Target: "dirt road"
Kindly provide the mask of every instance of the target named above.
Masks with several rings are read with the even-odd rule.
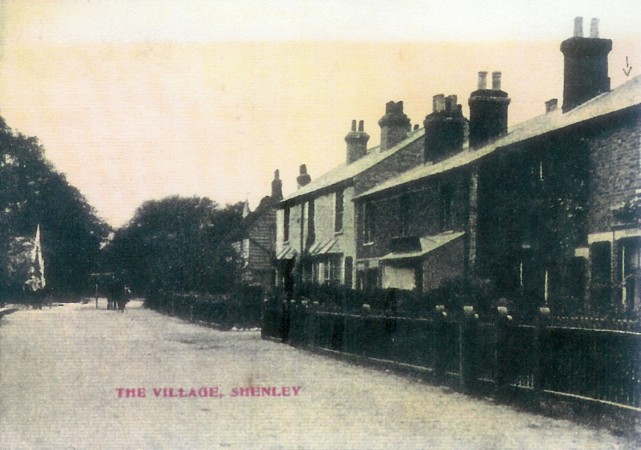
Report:
[[[533,415],[379,371],[357,367],[272,342],[261,341],[258,331],[224,332],[193,325],[143,309],[140,303],[133,301],[124,314],[106,310],[106,304],[68,304],[50,309],[19,311],[4,317],[0,323],[0,447],[5,448],[162,448],[372,449],[453,448],[479,449],[502,448],[635,448],[633,443],[604,431],[585,428],[570,422]]]

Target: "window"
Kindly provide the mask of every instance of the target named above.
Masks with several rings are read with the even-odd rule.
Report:
[[[375,204],[371,202],[363,203],[363,211],[362,215],[363,219],[363,243],[369,243],[373,242],[375,230]]]
[[[591,274],[590,299],[594,306],[601,307],[605,307],[609,305],[612,298],[611,271],[611,260],[612,252],[610,242],[598,242],[593,244],[590,249],[590,264]]]
[[[344,192],[341,190],[336,192],[335,197],[335,224],[334,231],[337,233],[342,231],[343,227],[344,198]]]
[[[346,257],[345,260],[345,283],[344,281],[345,286],[349,287],[350,289],[352,286],[352,282],[353,262],[353,258],[351,257]]]
[[[312,245],[315,241],[315,204],[313,199],[308,202],[308,226],[307,245],[308,247]]]
[[[287,207],[284,210],[284,215],[283,234],[283,238],[285,242],[289,241],[290,219],[290,209],[291,208]]]
[[[330,255],[325,258],[324,264],[324,280],[325,284],[334,285],[340,284],[341,260],[340,255]]]
[[[606,284],[610,283],[611,275],[611,247],[610,242],[596,242],[591,248],[591,259],[592,281],[598,283]]]

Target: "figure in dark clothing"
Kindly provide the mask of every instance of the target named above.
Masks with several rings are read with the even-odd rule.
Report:
[[[117,310],[124,313],[125,306],[129,300],[128,287],[117,277],[113,276],[109,281],[107,288],[108,308],[109,309]]]

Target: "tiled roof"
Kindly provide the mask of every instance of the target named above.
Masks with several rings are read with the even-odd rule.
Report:
[[[571,110],[564,114],[560,108],[524,122],[516,126],[508,133],[496,139],[484,146],[474,150],[468,148],[447,159],[434,164],[424,164],[390,179],[355,197],[355,199],[366,197],[379,192],[435,175],[472,163],[502,148],[539,136],[618,111],[641,104],[641,76],[638,76],[611,91],[600,95]]]
[[[352,178],[397,152],[408,145],[424,136],[424,128],[410,132],[408,137],[391,148],[385,151],[381,152],[378,146],[369,150],[367,154],[361,158],[349,164],[344,163],[337,167],[312,180],[310,183],[287,196],[281,201],[285,202],[297,198],[334,185]]]

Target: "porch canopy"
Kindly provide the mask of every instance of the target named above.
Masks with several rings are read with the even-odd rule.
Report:
[[[393,251],[379,258],[379,261],[384,262],[386,261],[391,262],[397,260],[420,258],[433,251],[447,244],[464,235],[466,233],[462,232],[447,231],[439,234],[422,237],[419,239],[420,247],[414,250],[404,251]]]

